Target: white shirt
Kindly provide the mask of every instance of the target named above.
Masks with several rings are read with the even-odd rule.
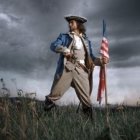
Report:
[[[72,32],[74,35],[74,45],[75,49],[82,49],[83,48],[83,44],[80,37],[77,35],[75,34],[77,33]],[[79,35],[82,36],[82,34]]]
[[[74,32],[70,32],[74,35],[74,44],[73,44],[76,50],[77,49],[82,49],[83,48],[83,44],[80,37]],[[64,53],[65,52],[70,52],[70,50],[69,49],[65,49]],[[79,35],[82,36],[82,34]]]
[[[71,33],[74,35],[74,44],[73,44],[75,49],[79,49],[77,50],[83,49],[83,44],[81,38],[74,32]],[[78,60],[80,63],[85,64],[85,61],[83,60]],[[69,49],[65,49],[65,52],[70,52],[70,50]],[[79,35],[82,36],[82,34]]]
[[[75,49],[79,49],[77,50],[83,49],[83,44],[81,39],[75,32],[71,32],[74,34],[74,44],[73,44]],[[85,61],[83,60],[78,60],[80,63],[85,64]],[[82,34],[79,35],[82,37]]]

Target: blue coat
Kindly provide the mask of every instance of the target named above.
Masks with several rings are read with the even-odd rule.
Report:
[[[56,49],[60,47],[61,46],[66,47],[68,48],[72,40],[72,38],[69,33],[61,33],[55,41],[51,43],[50,48],[51,50],[57,53]],[[61,52],[60,55],[58,62],[56,71],[55,76],[56,78],[56,76],[60,76],[62,74],[64,67],[64,56]],[[86,44],[87,51],[91,57],[93,61],[97,58],[93,55],[92,51],[92,47],[91,42],[92,41],[88,40],[87,36],[84,36],[85,41],[87,45]]]

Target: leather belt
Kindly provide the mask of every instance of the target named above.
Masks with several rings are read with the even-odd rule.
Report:
[[[67,61],[69,61],[74,64],[78,64],[78,66],[82,68],[84,71],[88,73],[89,71],[83,63],[80,63],[85,61],[83,60],[78,60],[71,58],[67,58]]]
[[[77,63],[84,71],[88,73],[89,71],[84,64],[81,63],[77,61]]]

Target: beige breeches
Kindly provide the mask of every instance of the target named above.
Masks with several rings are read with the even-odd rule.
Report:
[[[89,80],[88,73],[83,70],[82,68],[78,67],[76,67],[76,68],[70,71],[65,68],[64,69],[63,73],[61,77],[56,83],[53,87],[51,91],[50,95],[48,95],[48,98],[52,100],[53,101],[55,101],[61,98],[64,93],[72,86],[75,90],[78,97],[83,106],[85,106],[90,107],[91,105],[90,97],[89,93],[90,91]]]

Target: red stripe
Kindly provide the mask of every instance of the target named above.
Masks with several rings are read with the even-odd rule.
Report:
[[[103,54],[104,54],[104,53],[109,55],[107,51],[103,50],[100,50],[100,53]]]
[[[107,48],[109,47],[104,44],[101,44],[101,49],[104,50],[108,52],[109,49]]]
[[[108,58],[109,58],[109,57],[108,50],[109,52],[108,44],[108,40],[104,37],[103,37],[100,50],[100,53],[104,56]]]
[[[107,39],[105,37],[102,39],[102,43],[103,41],[108,47],[108,43],[109,44]]]
[[[101,45],[104,44],[106,44],[104,45],[108,47],[108,42],[107,42],[103,40],[102,39]]]
[[[105,89],[105,80],[104,75],[105,69],[101,67],[100,70],[100,72],[99,79],[100,77],[99,82],[98,92],[97,101],[99,101],[101,104],[102,95]]]
[[[100,50],[100,53],[104,56],[108,58],[109,58],[109,54],[106,52],[102,50]]]

